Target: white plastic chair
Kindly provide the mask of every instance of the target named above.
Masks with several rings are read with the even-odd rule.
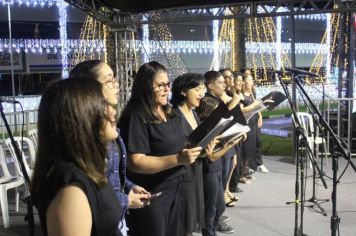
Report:
[[[314,123],[312,115],[308,113],[304,112],[297,112],[298,120],[300,121],[301,125],[305,130],[307,137],[307,141],[311,149],[313,154],[315,158],[319,157],[319,145],[323,145],[324,151],[324,156],[326,161],[326,165],[328,165],[327,150],[326,145],[326,141],[324,137],[320,137],[318,132],[318,128],[317,127],[314,133]],[[314,143],[316,146],[316,148],[314,148]],[[311,167],[311,162],[310,165]]]
[[[36,129],[32,129],[28,131],[28,135],[29,137],[32,141],[34,145],[35,150],[37,150],[38,144],[38,130]]]
[[[20,153],[22,153],[22,160],[24,164],[25,168],[26,171],[30,178],[31,178],[32,174],[32,168],[30,167],[33,167],[35,162],[35,151],[34,146],[30,138],[25,137],[15,136],[14,139],[17,144],[18,148],[19,146]],[[9,150],[14,160],[15,166],[20,176],[23,176],[21,168],[16,156],[15,150],[11,142],[11,138],[6,138],[5,143]],[[28,147],[29,158],[29,162],[28,164],[27,159],[24,151],[22,149],[21,151],[22,144],[21,146],[23,140],[24,147]]]
[[[9,212],[8,205],[7,190],[11,189],[16,188],[16,212],[18,212],[19,208],[19,193],[17,190],[18,186],[24,185],[24,178],[20,176],[15,176],[11,175],[8,169],[7,163],[5,158],[5,154],[3,149],[1,145],[0,146],[0,164],[2,171],[3,175],[0,178],[0,202],[3,220],[4,225],[4,229],[9,227]]]

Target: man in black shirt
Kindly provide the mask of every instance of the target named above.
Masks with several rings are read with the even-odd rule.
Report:
[[[204,162],[203,167],[204,192],[205,210],[205,226],[202,231],[203,236],[212,236],[216,235],[216,231],[223,233],[232,233],[236,230],[226,224],[227,217],[222,217],[222,215],[225,210],[224,192],[223,188],[222,177],[222,164],[221,159],[217,159],[219,160],[213,161],[208,160]],[[213,98],[217,100],[217,104],[223,101],[220,98],[225,92],[226,85],[222,74],[216,71],[209,71],[204,74],[205,79],[205,83],[207,90],[206,96]]]

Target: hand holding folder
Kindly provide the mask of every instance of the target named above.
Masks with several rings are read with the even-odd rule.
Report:
[[[230,111],[225,103],[220,103],[218,107],[212,112],[213,113],[191,133],[188,138],[188,147],[194,147],[199,146],[203,148],[207,146],[209,142],[222,133],[231,127],[238,122],[239,123],[245,125],[246,121],[239,106],[236,107]]]
[[[282,93],[278,91],[272,91],[267,95],[265,96],[261,99],[263,103],[269,111],[271,111],[286,99],[286,96]]]

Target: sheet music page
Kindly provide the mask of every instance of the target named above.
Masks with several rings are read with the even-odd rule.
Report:
[[[221,118],[221,119],[215,127],[211,130],[208,133],[197,145],[198,147],[202,147],[205,148],[212,139],[213,141],[213,138],[220,134],[225,127],[233,120],[233,116],[232,116],[228,118]]]

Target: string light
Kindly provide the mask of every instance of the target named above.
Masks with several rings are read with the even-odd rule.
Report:
[[[73,58],[71,62],[71,69],[77,64],[85,60],[96,59],[100,59],[107,63],[107,27],[99,21],[89,15],[87,15],[84,23],[81,29],[80,35],[80,39],[77,46],[72,48],[74,48]],[[91,44],[87,42],[93,42]]]
[[[237,23],[237,19],[226,19],[222,21],[222,24],[218,40],[219,44],[219,67],[217,68],[229,68],[233,70],[237,70],[237,62],[236,64],[237,55],[236,44],[235,46],[236,39],[235,24]],[[230,50],[224,50],[221,46],[220,44],[226,44],[229,43],[231,48]],[[224,15],[232,15],[231,11],[227,11]]]
[[[296,50],[296,54],[305,55],[309,55],[318,53],[320,50],[322,54],[327,54],[329,49],[328,48],[326,44],[310,43],[296,43],[295,46]],[[277,49],[276,44],[277,43],[267,42],[246,42],[245,44],[247,53],[260,54],[262,54],[267,53],[271,51],[275,53]],[[291,44],[289,43],[281,43],[281,46],[282,50],[289,54],[291,53]]]
[[[213,20],[213,59],[211,69],[216,70],[216,71],[219,70],[220,61],[219,58],[219,39],[218,41],[219,33],[219,20]],[[212,9],[215,10],[217,9]]]
[[[141,52],[148,49],[154,54],[165,53],[191,54],[193,53],[198,54],[212,54],[214,50],[213,51],[214,41],[164,41],[150,40],[146,46],[143,46],[143,42],[136,40],[134,43],[135,47]],[[230,42],[219,42],[218,51],[230,52],[231,48]],[[127,48],[131,44],[127,43]]]
[[[149,45],[149,28],[148,24],[144,24],[142,27],[142,51],[143,63],[147,63],[149,61],[151,50],[150,52],[151,47]],[[147,17],[145,16],[143,16],[143,20],[146,21],[147,19]]]
[[[150,32],[154,32],[151,37],[154,41],[158,42],[158,47],[154,47],[150,52],[150,60],[154,60],[159,61],[167,68],[170,78],[174,78],[184,73],[188,72],[188,68],[181,57],[180,54],[175,51],[175,48],[168,48],[165,45],[169,44],[174,40],[171,32],[167,24],[155,24],[153,25],[149,25]],[[154,13],[156,14],[152,16],[158,21],[160,17],[159,13]],[[159,51],[161,53],[155,53],[153,50]],[[193,48],[192,53],[197,50]]]
[[[59,1],[62,1],[60,0],[12,0],[10,4],[12,6],[16,5],[20,6],[33,7],[50,7],[54,5]],[[4,5],[7,4],[6,1],[2,1],[3,6]]]
[[[68,68],[69,67],[68,62],[68,55],[67,34],[67,11],[68,3],[64,2],[64,0],[59,0],[58,2],[57,0],[57,5],[59,13],[59,23],[60,39],[61,45],[60,43],[61,48],[61,52],[62,72],[62,76],[63,78],[67,78],[69,73]]]
[[[63,41],[59,39],[13,39],[11,44],[9,39],[0,39],[0,52],[7,52],[10,46],[18,53],[22,51],[27,52],[31,51],[33,53],[44,53],[42,52],[51,53],[61,50],[61,48]],[[67,46],[68,52],[73,51],[78,48],[83,49],[87,52],[99,49],[100,51],[104,51],[105,47],[105,43],[104,40],[86,40],[68,39],[64,41]]]
[[[276,68],[278,70],[280,70],[281,66],[281,56],[282,44],[281,40],[282,24],[282,19],[279,15],[276,20],[277,22],[276,31],[276,54],[275,52],[277,65]]]
[[[326,44],[329,49],[327,53],[326,64],[326,78],[330,78],[331,72],[331,49],[330,51],[331,43],[331,37],[332,29],[331,14],[327,14],[326,29]]]

